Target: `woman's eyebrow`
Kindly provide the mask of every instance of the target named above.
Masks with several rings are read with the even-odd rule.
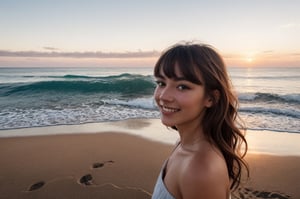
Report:
[[[175,78],[171,78],[174,79],[176,81],[190,81],[186,79],[188,78],[183,77],[173,77]]]
[[[171,79],[175,81],[186,81],[191,82],[191,81],[187,79],[188,78],[181,76],[183,77],[172,77]],[[163,75],[159,74],[155,75],[156,78],[159,78],[164,80],[168,78],[167,77]],[[202,84],[201,81],[200,84]]]
[[[190,80],[185,77],[176,77],[172,78],[172,79],[177,82],[178,81],[184,81],[189,82],[194,84],[203,85],[202,81],[198,80],[200,81],[196,82]]]
[[[166,79],[166,77],[160,74],[155,75],[156,78]]]
[[[175,81],[189,81],[187,78],[183,77],[174,77],[170,78],[173,79]],[[157,78],[165,79],[167,78],[163,75],[159,74],[154,76]]]

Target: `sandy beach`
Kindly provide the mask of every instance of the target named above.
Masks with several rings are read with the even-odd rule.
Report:
[[[107,124],[90,124],[89,128],[85,126],[72,126],[25,129],[10,131],[0,131],[0,157],[1,161],[0,168],[0,188],[1,198],[85,198],[151,198],[152,191],[161,166],[173,147],[172,143],[176,138],[176,134],[169,132],[161,135],[162,142],[147,137],[147,133],[157,135],[157,131],[167,130],[151,120],[131,120]],[[291,151],[286,150],[278,154],[255,151],[248,153],[247,158],[251,171],[251,179],[237,190],[234,198],[292,198],[296,199],[300,198],[299,180],[300,176],[300,156],[292,152],[300,139],[300,135],[293,135],[291,142]],[[276,150],[284,147],[278,146],[279,140],[287,135],[283,133],[277,133],[274,139],[268,133],[268,144],[273,145],[269,140],[274,140]],[[20,132],[27,132],[30,136],[20,136]],[[251,134],[250,143],[258,143],[253,141],[255,136]],[[10,138],[9,133],[14,136]],[[52,133],[57,135],[47,135]],[[57,133],[62,131],[64,134]]]

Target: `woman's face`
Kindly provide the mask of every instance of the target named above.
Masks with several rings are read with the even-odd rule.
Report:
[[[168,78],[161,69],[160,75],[156,78],[157,86],[155,90],[154,97],[157,104],[161,113],[161,120],[164,125],[172,127],[173,126],[177,127],[178,129],[186,125],[190,125],[194,124],[197,125],[201,124],[203,115],[204,115],[206,108],[211,106],[213,104],[205,94],[204,84],[201,85],[193,83],[184,78],[181,73],[178,66],[175,65],[175,71],[177,78]],[[203,83],[203,81],[199,74],[199,78]]]

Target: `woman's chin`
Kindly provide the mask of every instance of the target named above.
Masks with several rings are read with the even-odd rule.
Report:
[[[162,124],[168,127],[171,127],[176,126],[174,122],[162,119],[161,120]]]

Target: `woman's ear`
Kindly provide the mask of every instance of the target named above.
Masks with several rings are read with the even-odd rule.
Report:
[[[206,107],[209,108],[213,106],[218,103],[218,102],[220,98],[220,94],[219,90],[215,89],[216,90],[211,91],[208,97],[208,100],[206,104]]]

